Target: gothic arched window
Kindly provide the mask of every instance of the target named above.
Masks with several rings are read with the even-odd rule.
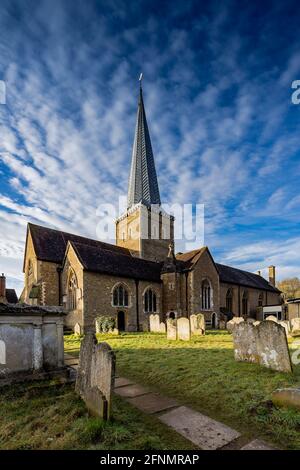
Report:
[[[128,301],[129,296],[128,294],[128,290],[121,284],[117,286],[116,286],[113,291],[113,305],[119,307],[128,307],[129,302]]]
[[[233,308],[233,296],[232,289],[228,289],[226,295],[226,309],[228,312],[232,312]]]
[[[207,310],[211,309],[212,305],[212,291],[211,286],[208,280],[207,279],[202,282],[201,291],[202,305],[202,309]]]
[[[242,301],[242,314],[243,316],[247,316],[248,314],[248,292],[246,291],[243,292]]]
[[[76,276],[74,272],[71,272],[69,279],[68,288],[68,308],[71,310],[76,310],[77,306],[77,293],[78,285]]]
[[[147,313],[154,312],[154,314],[157,310],[157,301],[155,292],[150,288],[145,292],[144,297],[145,312]]]

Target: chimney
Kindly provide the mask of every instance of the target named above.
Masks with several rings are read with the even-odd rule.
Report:
[[[269,267],[269,283],[275,287],[276,279],[276,272],[275,274],[276,269],[273,265]]]
[[[260,277],[261,275],[261,270],[258,270],[257,273]]]
[[[2,273],[2,275],[0,277],[0,298],[4,298],[5,300],[6,296],[6,276],[5,278],[4,273]]]

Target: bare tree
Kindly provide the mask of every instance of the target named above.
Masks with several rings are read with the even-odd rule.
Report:
[[[289,278],[285,279],[280,282],[277,283],[277,287],[283,292],[286,299],[300,297],[300,280],[297,276],[293,278]]]

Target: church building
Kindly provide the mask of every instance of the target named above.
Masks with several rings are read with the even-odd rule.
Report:
[[[67,309],[66,326],[72,329],[78,322],[83,332],[95,328],[95,319],[102,315],[115,317],[119,330],[134,331],[148,330],[150,313],[159,313],[161,321],[182,316],[188,317],[195,313],[203,313],[208,327],[217,328],[221,317],[243,316],[256,318],[257,307],[281,304],[280,292],[275,286],[275,267],[269,267],[269,282],[260,275],[216,263],[207,247],[175,255],[174,248],[174,218],[162,209],[158,182],[144,105],[142,88],[140,86],[137,116],[129,182],[127,211],[116,220],[116,246],[103,242],[29,223],[27,230],[24,263],[25,286],[22,295],[22,302],[38,305],[62,305]]]

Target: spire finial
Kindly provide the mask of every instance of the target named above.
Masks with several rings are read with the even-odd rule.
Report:
[[[142,83],[143,77],[143,73],[140,73],[139,80],[140,85],[140,89],[142,89]]]

